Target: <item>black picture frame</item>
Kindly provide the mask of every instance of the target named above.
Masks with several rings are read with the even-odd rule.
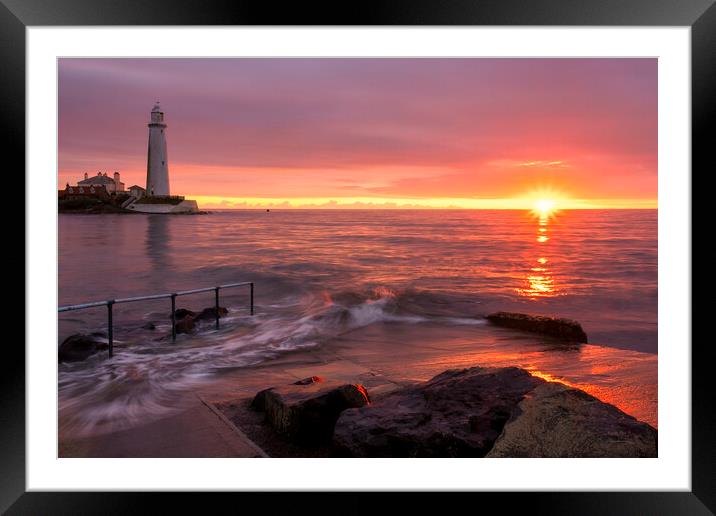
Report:
[[[31,26],[146,25],[434,25],[691,26],[692,120],[692,172],[684,171],[684,180],[692,180],[698,170],[704,175],[716,170],[714,142],[707,129],[716,121],[716,0],[454,0],[450,2],[427,0],[386,0],[382,2],[288,3],[279,6],[268,2],[233,0],[0,0],[0,121],[4,162],[13,174],[25,169],[25,29]],[[711,369],[715,356],[713,342],[692,340],[692,490],[688,492],[494,493],[451,493],[451,508],[466,507],[491,502],[509,513],[518,508],[537,514],[712,514],[716,513],[716,423]],[[149,500],[159,502],[164,513],[193,507],[186,493],[47,493],[25,492],[25,352],[6,340],[3,352],[0,398],[0,508],[10,514],[116,514],[151,511]],[[272,494],[270,502],[255,499],[261,494],[247,493],[212,494],[212,507],[219,500],[232,512],[260,504],[271,514],[300,511],[316,504],[301,493]],[[321,494],[321,506],[349,513],[368,513],[385,506],[376,493],[346,493],[333,495],[330,501]],[[428,508],[424,494],[415,493],[401,500],[402,512]],[[25,265],[24,251],[7,258],[7,270],[16,270]]]

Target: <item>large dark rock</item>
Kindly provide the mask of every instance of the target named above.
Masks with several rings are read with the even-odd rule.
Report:
[[[333,441],[336,455],[358,457],[656,457],[656,430],[613,407],[579,390],[531,376],[527,371],[517,368],[475,368],[447,371],[422,384],[395,392],[369,406],[343,411],[335,425]]]
[[[267,389],[257,393],[251,404],[253,409],[265,412],[267,422],[279,433],[298,443],[311,445],[330,442],[336,421],[343,410],[364,406],[371,402],[364,387],[358,384],[343,384],[320,379],[306,383],[299,383]]]
[[[518,368],[475,368],[446,371],[425,383],[393,392],[371,406],[344,411],[336,423],[333,440],[337,455],[359,457],[482,457],[489,451],[502,430],[503,426],[525,394],[543,381]]]
[[[567,342],[584,343],[588,342],[587,336],[581,326],[577,321],[566,319],[507,312],[497,312],[487,316],[488,320],[495,325],[547,335]]]
[[[497,440],[488,457],[657,457],[657,431],[648,424],[640,422],[611,405],[607,404],[580,390],[571,388],[559,383],[547,383],[538,387],[519,404],[519,409],[505,427],[502,434]]]
[[[66,338],[60,345],[58,349],[58,358],[59,362],[72,362],[81,361],[100,351],[108,350],[108,344],[99,340],[97,335],[74,334]]]

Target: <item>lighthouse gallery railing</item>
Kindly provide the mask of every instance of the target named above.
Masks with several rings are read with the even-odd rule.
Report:
[[[216,329],[219,329],[219,294],[220,290],[245,286],[249,286],[250,308],[250,314],[254,315],[254,282],[242,282],[216,286],[176,292],[174,293],[160,294],[116,299],[64,306],[58,307],[58,312],[63,312],[105,306],[107,307],[108,336],[108,350],[110,359],[113,355],[113,306],[117,304],[168,298],[171,300],[172,341],[176,341],[176,322],[175,318],[176,306],[176,297],[212,291],[215,291]]]

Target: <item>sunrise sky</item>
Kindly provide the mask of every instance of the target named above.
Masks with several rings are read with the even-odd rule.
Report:
[[[76,183],[86,173],[119,170],[126,185],[145,185],[149,111],[158,99],[165,111],[171,192],[198,200],[201,208],[292,207],[413,207],[530,208],[540,198],[554,199],[558,208],[656,208],[657,191],[657,59],[269,59],[59,59],[59,186]]]

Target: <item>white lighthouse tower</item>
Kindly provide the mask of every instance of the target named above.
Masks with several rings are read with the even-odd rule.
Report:
[[[170,196],[168,168],[168,162],[165,130],[167,126],[164,122],[164,114],[158,101],[154,106],[151,112],[151,120],[148,125],[149,131],[147,169],[146,196]]]
[[[149,131],[146,192],[140,196],[132,196],[121,206],[125,209],[141,213],[150,213],[154,214],[165,213],[201,213],[195,200],[186,199],[182,196],[170,196],[167,151],[165,131],[164,114],[157,101],[151,112],[151,120],[148,125]],[[153,197],[153,199],[144,199],[147,197]]]

